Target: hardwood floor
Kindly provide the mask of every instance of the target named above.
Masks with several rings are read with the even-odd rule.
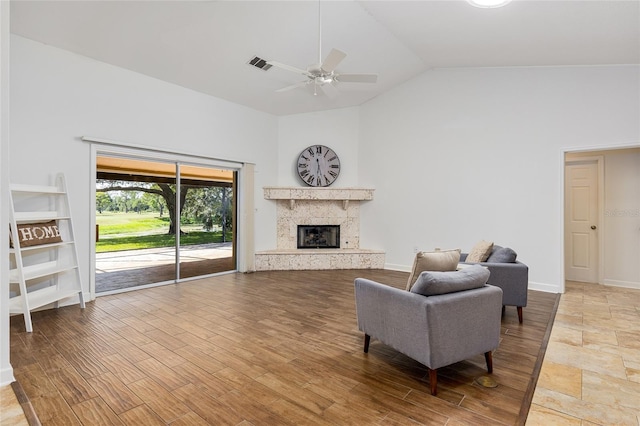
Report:
[[[353,280],[361,276],[404,289],[408,273],[377,270],[331,271],[262,272],[251,274],[230,274],[190,282],[101,297],[82,310],[75,306],[34,313],[34,333],[25,333],[21,316],[11,320],[11,361],[16,375],[43,425],[158,424],[184,425],[391,424],[523,424],[529,407],[541,348],[552,317],[558,295],[530,291],[529,305],[524,311],[524,324],[519,325],[515,308],[508,307],[502,322],[502,341],[492,357],[497,388],[483,388],[473,380],[486,374],[484,355],[439,370],[438,396],[430,396],[427,368],[373,339],[368,354],[363,354],[363,337],[356,325]]]

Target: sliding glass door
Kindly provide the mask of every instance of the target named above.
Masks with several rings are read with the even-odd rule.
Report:
[[[178,279],[189,278],[235,269],[234,231],[235,213],[234,191],[235,173],[227,171],[188,165],[179,165],[180,177],[181,221],[180,220]]]
[[[203,276],[236,269],[235,252],[235,191],[236,173],[232,171],[197,165],[128,156],[98,155],[96,159],[96,293],[115,292],[142,286],[176,282],[182,279]]]

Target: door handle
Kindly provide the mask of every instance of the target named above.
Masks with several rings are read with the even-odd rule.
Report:
[[[596,230],[597,227],[594,225],[593,224],[590,228],[593,230]]]

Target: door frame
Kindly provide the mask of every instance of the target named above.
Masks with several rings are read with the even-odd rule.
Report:
[[[228,272],[244,272],[253,265],[254,246],[250,240],[253,236],[242,230],[246,221],[253,223],[253,204],[244,201],[248,198],[253,198],[253,186],[247,187],[247,183],[253,183],[246,175],[253,171],[253,164],[183,153],[160,149],[156,149],[94,138],[83,137],[83,141],[91,142],[90,179],[91,200],[96,200],[95,181],[97,170],[96,159],[98,155],[131,156],[139,158],[147,158],[152,161],[167,161],[171,163],[194,164],[206,167],[222,168],[234,171],[239,194],[235,192],[236,204],[236,215],[244,219],[237,222],[239,226],[235,231],[238,242],[234,244],[234,250],[240,248],[235,252],[236,264],[236,270]],[[94,243],[96,236],[96,208],[95,202],[91,204],[90,213],[89,243],[90,251],[89,282],[90,300],[94,300],[96,296],[95,287],[95,274],[96,252]],[[175,283],[206,277],[206,276],[174,280]],[[137,289],[157,285],[150,284]],[[166,283],[157,283],[158,286]]]
[[[598,234],[597,247],[598,258],[597,263],[597,284],[602,285],[604,281],[604,243],[603,245],[605,230],[603,225],[604,209],[604,156],[600,155],[574,157],[570,159],[566,159],[566,154],[563,171],[566,177],[566,169],[568,165],[574,165],[582,163],[595,163],[597,167],[597,183],[598,187],[597,194],[597,212],[598,216],[597,225]],[[566,230],[566,211],[564,207],[567,195],[566,190],[566,179],[563,183],[563,211],[565,216],[563,228],[564,250],[563,252],[565,260],[568,248],[565,234]],[[566,280],[566,263],[564,263],[563,272]]]

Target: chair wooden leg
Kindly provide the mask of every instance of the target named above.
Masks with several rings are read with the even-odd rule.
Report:
[[[521,306],[517,306],[517,310],[519,322],[521,325],[523,322],[523,313],[522,308]]]
[[[488,373],[492,373],[493,369],[492,360],[492,353],[493,352],[489,351],[484,354],[487,366]]]
[[[431,395],[436,396],[437,394],[437,369],[432,369],[428,368],[429,372],[430,387]]]
[[[370,342],[370,336],[366,334],[364,336],[364,352],[367,353],[368,353],[369,346]]]

